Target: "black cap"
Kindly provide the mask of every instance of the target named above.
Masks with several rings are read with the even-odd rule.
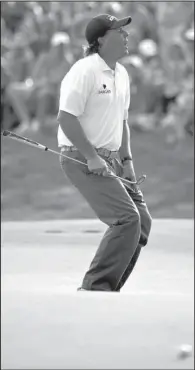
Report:
[[[103,37],[108,30],[115,29],[126,26],[127,25],[131,22],[132,18],[130,16],[121,19],[117,19],[116,17],[106,14],[102,14],[104,15],[99,15],[93,18],[92,19],[88,24],[86,28],[85,35],[86,38],[89,44],[91,44],[96,41],[99,37]]]

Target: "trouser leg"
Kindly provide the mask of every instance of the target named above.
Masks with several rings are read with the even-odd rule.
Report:
[[[141,250],[141,248],[147,244],[149,235],[151,229],[152,219],[146,204],[144,200],[142,192],[139,189],[137,192],[127,189],[128,192],[134,202],[135,203],[139,213],[141,222],[141,230],[139,242],[134,254],[118,285],[116,290],[119,291],[123,286],[129,277],[133,270],[136,264],[140,254]]]
[[[83,280],[82,287],[86,289],[95,290],[111,290],[115,291],[118,284],[126,268],[134,253],[137,242],[139,238],[140,230],[139,217],[137,213],[133,213],[131,217],[127,215],[121,223],[117,225],[113,225],[109,227],[105,234],[86,274]]]
[[[69,160],[61,157],[61,164],[64,171],[71,181],[84,197],[102,222],[106,223],[109,227],[104,236],[87,272],[84,277],[82,287],[88,290],[96,290],[115,291],[118,284],[132,257],[138,244],[140,237],[140,218],[138,210],[123,184],[119,179],[89,174],[87,167]],[[84,158],[77,152],[73,152],[68,155],[84,162]]]

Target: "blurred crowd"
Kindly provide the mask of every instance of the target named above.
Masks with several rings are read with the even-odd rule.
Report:
[[[140,2],[136,1],[124,2],[18,2],[7,2],[1,2],[1,124],[3,128],[16,129],[23,133],[27,128],[35,130],[45,126],[54,125],[58,109],[60,82],[76,60],[83,57],[83,46],[87,44],[84,35],[86,25],[89,19],[98,14],[107,13],[119,18],[131,14],[133,21],[128,27],[129,37],[129,56],[124,57],[121,61],[125,66],[129,74],[131,82],[131,103],[129,112],[131,125],[140,130],[151,130],[155,128],[164,128],[167,133],[167,141],[171,143],[180,139],[187,133],[193,134],[194,119],[193,115],[194,85],[194,3],[186,1],[180,2]]]

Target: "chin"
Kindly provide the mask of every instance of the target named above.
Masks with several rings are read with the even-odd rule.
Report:
[[[123,50],[123,51],[118,58],[118,60],[119,60],[128,55],[129,55],[129,50]]]

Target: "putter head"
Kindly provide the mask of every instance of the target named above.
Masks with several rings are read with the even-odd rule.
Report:
[[[142,183],[146,178],[146,175],[144,174],[137,180],[136,184],[138,185]]]
[[[133,181],[128,178],[121,179],[123,180],[124,180],[124,181],[129,183],[130,186],[130,184],[133,185],[138,185],[142,183],[146,178],[146,175],[143,175],[139,177],[138,180],[134,181]]]

